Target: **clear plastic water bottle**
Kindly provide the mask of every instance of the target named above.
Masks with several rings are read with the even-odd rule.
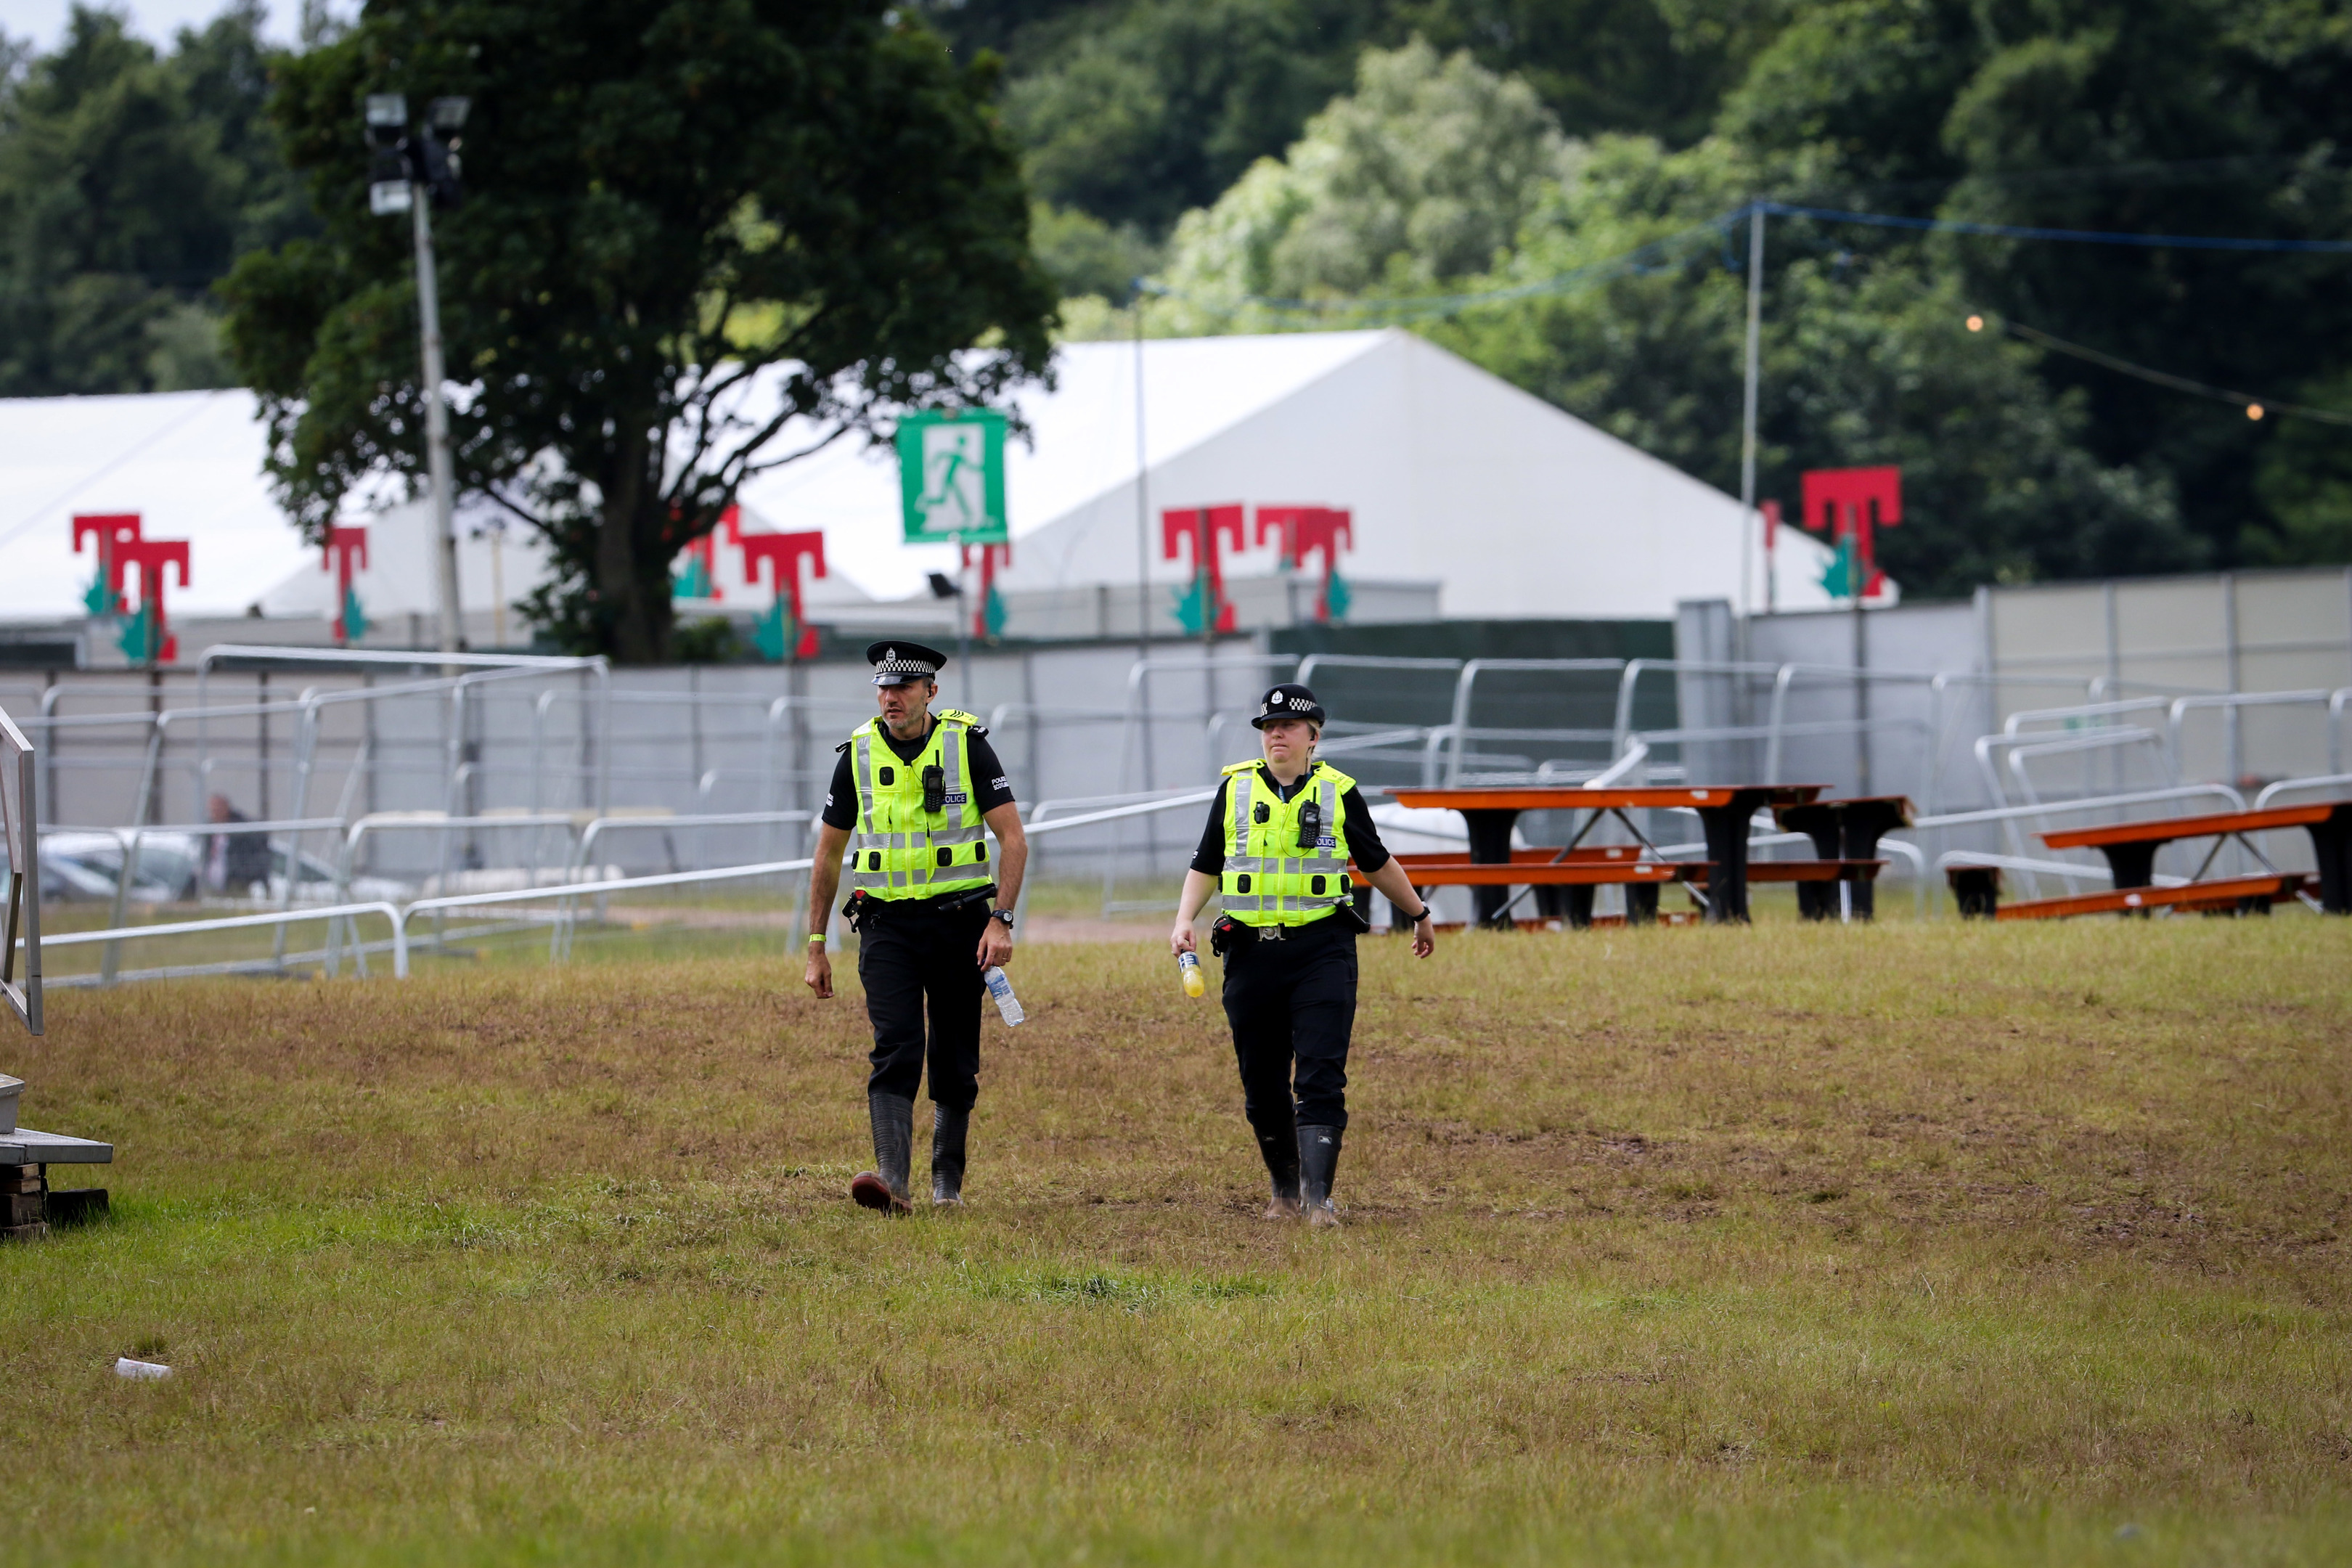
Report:
[[[1200,999],[1205,994],[1205,981],[1197,953],[1185,952],[1178,956],[1181,982],[1187,997]]]
[[[1001,967],[992,966],[983,971],[983,979],[989,992],[994,1000],[1003,1022],[1010,1027],[1024,1023],[1025,1015],[1014,994],[1011,982]]]

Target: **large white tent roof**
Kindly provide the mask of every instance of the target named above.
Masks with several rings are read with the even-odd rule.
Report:
[[[1160,511],[1222,502],[1321,504],[1350,511],[1354,548],[1341,566],[1350,578],[1436,584],[1447,616],[1661,617],[1680,599],[1738,596],[1742,517],[1733,499],[1411,334],[1396,330],[1147,342],[1126,342],[1066,344],[1057,356],[1054,386],[1025,388],[1015,402],[1030,434],[1009,449],[1006,489],[1014,548],[1006,590],[1134,584],[1138,569],[1137,455],[1143,450],[1150,574],[1159,584],[1182,581],[1190,563],[1160,559]],[[170,592],[174,616],[319,611],[331,602],[318,559],[274,504],[261,472],[265,444],[251,393],[234,390],[132,396],[1,400],[0,617],[52,619],[79,614],[94,560],[70,549],[72,513],[139,511],[148,536],[192,541],[190,585]],[[902,543],[897,462],[889,449],[848,438],[748,483],[741,498],[752,529],[824,531],[829,580],[811,585],[811,607],[922,595],[927,573],[955,569],[950,547]],[[369,603],[385,608],[426,593],[429,527],[421,507],[398,507],[373,518]],[[1792,609],[1829,604],[1818,582],[1827,553],[1816,541],[1782,531],[1777,602]],[[538,552],[510,533],[506,592],[517,596],[538,577]],[[721,547],[715,563],[726,599],[766,598],[745,584],[740,552]],[[1276,550],[1253,541],[1226,568],[1236,577],[1274,572]],[[469,605],[488,592],[470,541],[460,571]],[[1763,603],[1759,552],[1751,603]]]
[[[262,474],[265,442],[253,395],[241,389],[137,395],[0,400],[0,614],[10,619],[56,619],[81,614],[83,593],[94,577],[94,552],[72,551],[70,518],[77,513],[140,513],[146,537],[191,541],[189,584],[184,591],[173,580],[166,599],[173,615],[236,615],[314,554],[272,500]]]
[[[1161,510],[1228,502],[1319,504],[1350,511],[1354,549],[1341,565],[1350,578],[1439,584],[1443,614],[1455,617],[1667,617],[1680,599],[1738,597],[1742,514],[1736,500],[1408,332],[1394,330],[1065,345],[1051,390],[1028,389],[1017,400],[1032,438],[1008,449],[1005,481],[1013,559],[998,582],[1011,592],[1135,583],[1140,525],[1153,582],[1174,584],[1190,575],[1189,559],[1163,560]],[[897,460],[889,450],[840,443],[747,485],[743,499],[772,528],[823,530],[829,564],[880,600],[919,593],[925,572],[954,570],[950,546],[902,544]],[[1783,530],[1777,559],[1777,602],[1784,609],[1828,605],[1820,580],[1829,553],[1817,541]],[[1225,570],[1244,577],[1276,571],[1277,548],[1252,537]],[[1753,604],[1764,604],[1761,541],[1751,541]],[[1148,517],[1139,521],[1135,480],[1141,439]]]

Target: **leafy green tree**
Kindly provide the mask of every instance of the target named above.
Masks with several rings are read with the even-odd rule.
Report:
[[[1400,0],[1388,7],[1379,38],[1391,45],[1417,33],[1443,50],[1467,49],[1483,67],[1524,79],[1569,135],[1581,137],[1612,132],[1648,134],[1673,147],[1692,143],[1708,133],[1724,95],[1738,83],[1748,62],[1773,38],[1794,5],[1790,0]]]
[[[1091,297],[1107,300],[1122,300],[1131,294],[1135,282],[1157,270],[1163,251],[1132,224],[1114,226],[1076,207],[1057,207],[1041,200],[1032,205],[1032,243],[1041,265],[1064,298]]]
[[[1494,266],[1546,194],[1572,175],[1580,156],[1526,83],[1485,70],[1465,52],[1447,58],[1418,38],[1394,51],[1369,50],[1359,59],[1357,89],[1318,113],[1282,160],[1262,159],[1211,207],[1187,215],[1175,234],[1168,280],[1181,300],[1201,311],[1231,314],[1250,296],[1342,298],[1371,288],[1424,288]]]
[[[422,412],[407,222],[369,216],[359,101],[368,92],[469,96],[463,207],[436,216],[460,485],[493,497],[541,531],[551,545],[555,577],[531,611],[560,645],[650,662],[672,652],[670,568],[679,549],[711,529],[744,479],[846,435],[870,434],[902,408],[985,402],[1046,365],[1053,291],[1030,255],[1027,202],[1014,154],[988,111],[992,71],[957,66],[920,26],[894,23],[879,0],[549,0],[526,9],[488,0],[378,0],[349,35],[286,65],[277,110],[293,165],[306,175],[326,234],[245,258],[226,286],[237,364],[262,395],[272,437],[271,471],[291,512],[315,530],[358,485],[422,471]]]
[[[1759,493],[1795,501],[1804,468],[1895,463],[1905,468],[1906,522],[1882,536],[1879,559],[1909,594],[1961,595],[1979,583],[2183,568],[2201,562],[2200,542],[2182,530],[2163,476],[2097,460],[2083,446],[2085,414],[2080,394],[2054,394],[2041,378],[2037,353],[1990,331],[1971,331],[1956,283],[1906,255],[1861,258],[1781,233],[1795,256],[1769,270],[1762,335]],[[1589,279],[1589,283],[1472,310],[1431,330],[1433,337],[1562,407],[1728,491],[1738,491],[1745,316],[1745,224],[1708,228],[1761,175],[1719,142],[1672,155],[1645,139],[1603,139],[1576,182],[1562,188],[1527,230],[1510,266],[1484,281],[1490,289]],[[1648,246],[1636,266],[1608,263]]]
[[[1363,7],[1334,0],[1136,0],[1110,16],[1083,14],[1098,26],[1057,28],[1049,68],[1011,79],[1004,100],[1008,124],[1025,150],[1028,174],[1040,197],[1161,236],[1184,210],[1213,200],[1257,157],[1287,143],[1306,119],[1347,84],[1367,20]]]
[[[311,226],[305,199],[280,160],[263,112],[273,54],[261,41],[259,0],[241,0],[202,30],[183,30],[168,57],[128,33],[121,15],[76,6],[60,47],[0,76],[0,394],[17,395],[143,391],[233,384],[208,290],[244,249],[296,236]]]
[[[1758,158],[1802,153],[1811,160],[1810,193],[1897,211],[2005,224],[2167,234],[2335,239],[2352,232],[2352,179],[2340,151],[2352,138],[2352,34],[2339,6],[2289,0],[2055,0],[2012,7],[1964,0],[1841,0],[1800,11],[1727,103],[1721,131]],[[2352,258],[1952,237],[1927,247],[1972,301],[2056,334],[2174,374],[2283,396],[2352,364]],[[2101,460],[2168,474],[2208,560],[2226,566],[2289,537],[2265,520],[2270,498],[2296,489],[2267,449],[2289,426],[2055,355],[2038,373],[2053,389],[2080,393],[2085,441]],[[1843,231],[1840,242],[1862,253],[1916,252],[1921,242]]]
[[[2352,426],[2289,415],[2282,418],[2263,448],[2256,485],[2268,514],[2267,525],[2247,541],[2246,558],[2255,563],[2292,564],[2316,562],[2352,562]],[[2297,401],[2312,406],[2352,413],[2352,370],[2319,379],[2301,389]]]
[[[923,0],[924,11],[967,59],[994,50],[1008,61],[1007,112],[1040,196],[1158,238],[1188,209],[1210,205],[1259,158],[1279,155],[1332,96],[1349,89],[1360,49],[1401,47],[1419,34],[1445,54],[1465,50],[1486,69],[1521,76],[1570,136],[1614,130],[1649,132],[1679,145],[1704,134],[1721,95],[1778,27],[1787,0]]]

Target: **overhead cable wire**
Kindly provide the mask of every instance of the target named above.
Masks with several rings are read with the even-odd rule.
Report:
[[[2305,405],[2210,384],[2143,365],[2055,336],[2015,321],[1995,318],[2001,330],[2034,344],[2162,387],[2243,405],[2251,417],[2259,418],[2273,413],[2290,415],[2352,427],[2352,413]]]
[[[20,518],[15,525],[0,531],[0,547],[12,542],[36,524],[46,520],[52,510],[72,500],[81,491],[128,464],[131,460],[202,416],[221,397],[240,389],[209,389],[186,413],[143,435],[106,461],[84,471],[61,491]]]
[[[2238,405],[2253,420],[2279,413],[2352,427],[2352,412],[2316,407],[2211,384],[2147,366],[2066,340],[1990,310],[1972,310],[1966,323],[1972,333],[1988,326],[2046,350],[2084,361],[2108,370],[2169,389]],[[1922,300],[1930,298],[1934,291],[1922,279],[1897,277]]]
[[[2122,231],[2080,230],[1991,224],[1949,219],[1911,217],[1766,201],[1754,204],[1769,215],[1813,218],[1817,220],[1926,232],[1940,232],[1999,237],[2114,245],[2147,248],[2180,248],[2248,252],[2352,254],[2352,240],[2306,240],[2207,236],[2183,236]]]

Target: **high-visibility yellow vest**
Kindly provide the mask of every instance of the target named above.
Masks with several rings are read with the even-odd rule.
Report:
[[[1224,768],[1228,781],[1223,829],[1227,852],[1219,889],[1226,913],[1253,926],[1297,926],[1325,917],[1354,896],[1346,869],[1343,796],[1357,782],[1318,759],[1301,788],[1285,802],[1259,761]],[[1311,835],[1302,834],[1302,817],[1311,803],[1320,819]]]
[[[909,763],[889,748],[878,717],[859,727],[847,743],[858,803],[858,820],[849,856],[851,887],[873,898],[888,900],[930,898],[991,884],[986,837],[969,762],[968,733],[982,724],[975,716],[955,710],[940,710],[923,752]],[[927,802],[926,774],[933,784]]]

